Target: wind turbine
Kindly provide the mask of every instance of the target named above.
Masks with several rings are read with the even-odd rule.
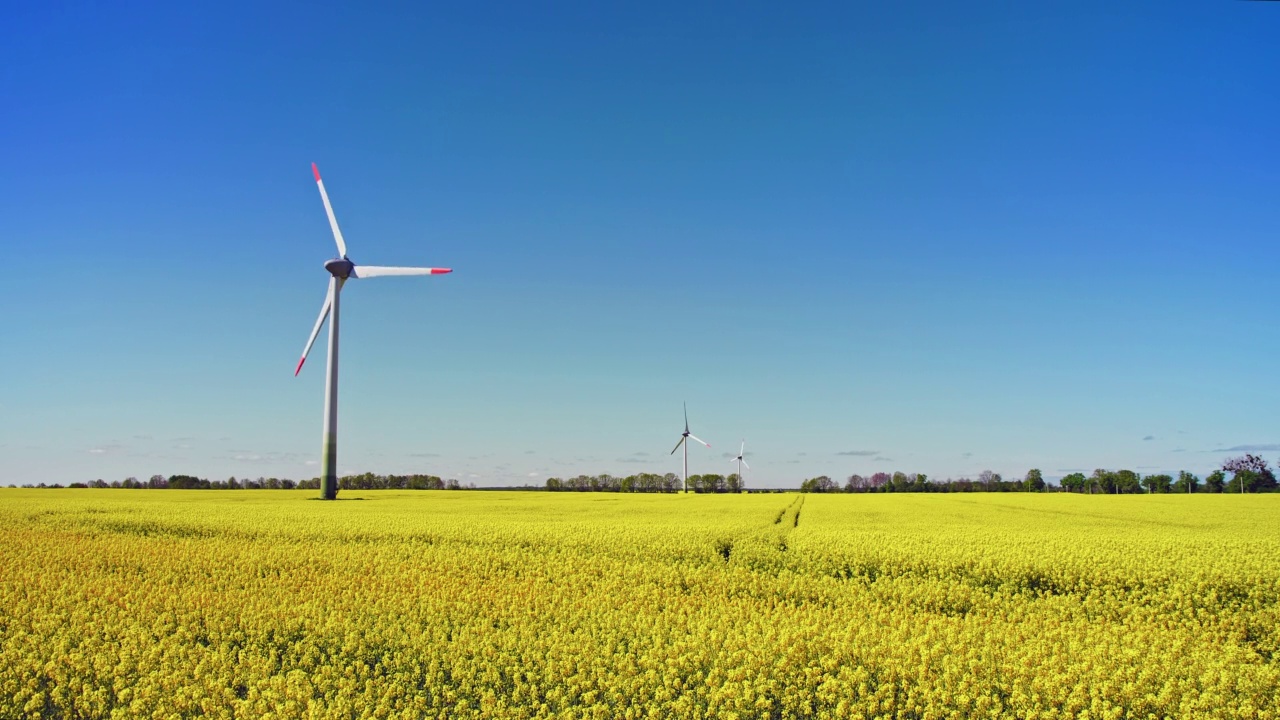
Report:
[[[396,267],[357,265],[348,258],[346,246],[317,167],[313,162],[312,168],[340,256],[323,263],[331,276],[325,300],[295,371],[297,377],[327,317],[329,321],[327,376],[324,405],[324,424],[322,454],[323,471],[321,489],[321,498],[327,500],[337,499],[338,483],[336,464],[338,352],[339,342],[339,305],[340,293],[347,280],[389,276],[438,275],[452,272],[449,268]]]
[[[685,428],[680,440],[670,454],[673,454],[683,446],[684,448],[683,458],[684,484],[684,489],[686,493],[688,490],[687,482],[688,478],[687,466],[688,462],[688,449],[687,440],[692,439],[702,444],[708,448],[712,447],[704,441],[691,434],[688,424],[687,413],[687,402],[684,406]]]
[[[745,465],[746,469],[750,469],[748,464],[744,461],[745,447],[745,441],[743,439],[739,455],[730,461],[738,463],[738,472],[739,484],[742,485],[743,481],[742,469]]]

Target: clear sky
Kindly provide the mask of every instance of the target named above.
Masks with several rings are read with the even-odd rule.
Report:
[[[355,280],[344,291],[339,472],[427,472],[488,486],[583,474],[679,471],[680,402],[688,400],[692,430],[714,446],[690,450],[691,472],[727,472],[742,437],[748,441],[749,486],[796,486],[803,477],[900,470],[954,478],[988,469],[1019,476],[1035,465],[1049,477],[1100,467],[1203,472],[1243,447],[1280,459],[1276,277],[1280,231],[1280,2],[648,3],[346,3],[28,3],[9,7],[0,29],[0,238],[6,258],[0,361],[0,484],[188,473],[207,477],[316,476],[322,424],[323,344],[295,380],[292,370],[326,291],[325,260],[336,254],[309,165],[318,162],[356,263],[453,266],[452,276]]]

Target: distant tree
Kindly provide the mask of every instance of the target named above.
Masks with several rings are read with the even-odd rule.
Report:
[[[1134,471],[1128,470],[1119,470],[1115,472],[1116,486],[1116,492],[1125,494],[1141,492],[1142,488],[1140,475]]]
[[[1226,488],[1227,492],[1255,492],[1261,490],[1270,490],[1276,488],[1277,482],[1265,459],[1251,454],[1247,454],[1242,457],[1230,458],[1223,463],[1222,470],[1233,473],[1233,478]]]
[[[741,477],[736,473],[732,473],[725,478],[725,491],[731,493],[741,493],[743,489],[743,485]]]
[[[407,489],[420,490],[436,490],[444,488],[444,483],[442,479],[436,476],[420,474],[414,474],[406,479],[405,486]],[[559,489],[551,487],[553,479],[558,486],[559,480],[556,478],[550,478],[547,483],[547,489]]]
[[[1208,493],[1219,493],[1223,492],[1226,480],[1225,473],[1221,470],[1215,470],[1205,477],[1204,481],[1205,489],[1204,491]]]
[[[458,480],[450,478],[452,479],[447,480],[445,489],[450,490],[460,490],[461,486]]]
[[[839,490],[839,486],[827,476],[819,476],[804,481],[801,485],[800,491],[806,493],[825,493],[834,492]]]
[[[165,486],[172,489],[198,489],[200,485],[200,479],[194,476],[186,475],[172,475],[167,480]]]
[[[1044,490],[1046,484],[1042,475],[1041,470],[1034,468],[1028,471],[1023,481],[1023,485],[1024,489],[1030,492],[1040,492]]]
[[[1195,493],[1201,480],[1195,475],[1185,470],[1179,472],[1178,478],[1172,487],[1176,492],[1183,493]]]
[[[162,475],[153,475],[147,484],[147,487],[155,489],[167,487],[167,479]]]
[[[1170,492],[1173,478],[1166,474],[1154,474],[1145,476],[1141,480],[1141,484],[1146,488],[1148,493],[1166,493]]]
[[[699,493],[718,493],[725,492],[727,486],[725,477],[717,474],[705,474],[703,475],[694,475],[689,477],[689,488],[692,492]]]
[[[861,492],[869,487],[869,483],[867,479],[862,476],[854,473],[847,478],[844,488],[845,492]]]
[[[1087,478],[1083,473],[1075,472],[1065,476],[1060,480],[1060,484],[1063,489],[1069,492],[1082,492],[1085,488],[1087,482]]]

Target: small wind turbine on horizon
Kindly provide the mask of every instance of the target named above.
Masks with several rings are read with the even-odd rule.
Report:
[[[743,439],[739,454],[730,461],[738,463],[738,480],[740,485],[744,485],[743,480],[742,468],[745,467],[750,469],[748,464],[744,461],[745,447],[745,439]]]
[[[445,274],[453,271],[449,268],[400,267],[357,265],[348,258],[346,246],[317,167],[313,162],[312,168],[340,256],[323,263],[331,276],[325,301],[295,371],[297,377],[326,319],[329,318],[329,337],[327,363],[327,379],[324,404],[324,428],[323,432],[321,498],[327,500],[336,499],[338,484],[336,465],[338,350],[339,342],[339,295],[347,280],[387,276],[408,276]]]
[[[687,415],[687,403],[684,403],[684,409],[685,427],[680,440],[670,454],[674,455],[675,451],[684,447],[683,460],[683,477],[684,491],[688,492],[688,486],[687,482],[688,478],[688,440],[692,439],[702,444],[708,448],[712,447],[704,441],[691,434],[689,427]]]

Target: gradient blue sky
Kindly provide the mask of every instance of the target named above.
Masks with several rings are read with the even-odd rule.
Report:
[[[745,436],[756,486],[793,486],[806,476],[901,469],[941,477],[1041,467],[1049,477],[1096,467],[1204,471],[1246,445],[1280,458],[1275,323],[1280,188],[1280,3],[1215,2],[783,3],[407,3],[374,8],[310,3],[36,3],[9,7],[0,29],[0,228],[7,264],[0,360],[0,484],[174,474],[313,477],[320,448],[323,346],[296,380],[291,372],[323,297],[333,244],[308,165],[318,162],[356,262],[454,266],[453,276],[355,281],[344,292],[339,471],[430,472],[483,485],[541,482],[550,475],[679,471],[680,401],[688,399],[693,430],[714,446],[691,450],[691,472],[724,471]]]

